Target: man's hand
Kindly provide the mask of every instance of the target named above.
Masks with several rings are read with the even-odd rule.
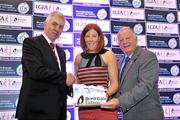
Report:
[[[74,75],[71,73],[67,73],[66,85],[69,86],[71,86],[75,81]]]
[[[101,104],[101,108],[113,110],[119,107],[120,103],[118,99],[116,98],[114,98],[105,103]]]

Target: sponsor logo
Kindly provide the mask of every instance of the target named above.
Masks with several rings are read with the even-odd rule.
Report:
[[[170,24],[156,23],[146,23],[147,25],[146,24],[147,28],[147,33],[161,33],[174,34],[178,34],[178,26],[175,24]]]
[[[22,82],[18,80],[17,82],[17,80],[13,80],[12,82],[11,80],[11,85],[13,86],[17,86],[21,85]]]
[[[175,20],[175,15],[172,13],[168,13],[170,14],[167,14],[166,18],[169,23],[173,23]]]
[[[7,14],[1,15],[0,13],[0,25],[4,25],[15,26],[28,27],[32,27],[32,21],[31,20],[32,16],[26,15],[27,16],[23,15],[16,15],[12,14],[14,15]]]
[[[54,6],[55,10],[58,11],[62,12],[63,14],[66,10],[67,12],[67,8],[63,8],[66,6]],[[69,10],[68,9],[68,11],[69,11]],[[66,15],[66,14],[65,13],[65,15]]]
[[[143,32],[143,26],[140,24],[136,24],[134,27],[134,32],[137,34],[139,34]]]
[[[0,22],[3,23],[9,23],[9,18],[11,18],[7,15],[0,15]]]
[[[11,22],[15,24],[18,24],[26,22],[26,18],[25,20],[22,16],[22,18],[18,17],[14,17],[12,21]]]
[[[15,54],[23,53],[21,52],[23,51],[16,48],[14,48],[13,50],[12,48],[12,52],[15,56]]]
[[[15,114],[12,114],[10,118],[10,120],[17,120],[15,118]]]
[[[19,90],[22,84],[22,78],[8,78],[4,77],[6,78],[0,78],[0,90]]]
[[[100,9],[97,13],[98,18],[101,19],[105,19],[107,17],[107,13],[105,9]]]
[[[8,79],[1,79],[0,82],[0,87],[7,88],[5,87],[9,87],[8,84],[10,83],[6,80]]]
[[[23,32],[19,33],[19,35],[17,37],[17,41],[22,44],[25,38],[28,38],[30,36],[26,33],[28,32]]]
[[[132,3],[133,7],[135,8],[139,8],[140,7],[142,3],[141,0],[133,0]]]
[[[35,10],[42,10],[49,11],[51,8],[51,6],[40,4],[36,4],[35,8],[37,9]]]
[[[165,31],[167,28],[167,26],[155,25],[148,25],[148,29],[155,30]]]
[[[167,117],[176,117],[180,115],[180,106],[169,106],[165,105],[167,106],[163,106],[164,116]]]
[[[41,2],[35,1],[34,4],[34,13],[37,13],[46,14],[44,15],[48,14],[53,11],[59,11],[65,15],[65,16],[69,16],[72,17],[72,7],[71,5],[61,4],[53,3],[45,2]]]
[[[173,49],[174,48],[177,46],[177,42],[175,38],[171,38],[168,42],[169,47]]]
[[[179,88],[180,84],[179,78],[180,79],[179,77],[170,77],[172,76],[169,77],[165,76],[167,77],[160,76],[159,79],[158,84],[160,89],[161,88]]]
[[[84,103],[84,96],[82,95],[78,98],[77,103],[77,104],[81,104]]]
[[[18,6],[18,12],[24,14],[28,12],[29,10],[29,6],[25,1],[24,3],[20,3]]]
[[[84,22],[78,21],[75,23],[75,26],[82,27],[86,25],[88,23]]]
[[[5,54],[9,53],[8,50],[8,48],[6,47],[2,47],[1,46],[0,51],[1,54]]]
[[[155,7],[161,7],[172,8],[176,8],[176,1],[168,0],[145,0],[145,2],[146,6]]]
[[[133,9],[119,8],[113,8],[112,6],[111,13],[111,17],[114,18],[122,18],[133,19],[137,19],[144,20],[144,11],[140,9],[135,10]]]
[[[180,104],[180,93],[176,93],[175,95],[174,93],[173,100],[175,104]]]
[[[178,66],[177,65],[173,65],[175,66],[172,66],[170,70],[172,75],[175,76],[177,76],[178,75],[180,71]]]
[[[180,59],[179,56],[178,58],[179,54],[178,50],[168,50],[154,49],[148,49],[150,50],[156,54],[158,58],[158,59],[169,60],[180,60]]]
[[[7,112],[1,112],[0,115],[0,120],[8,120],[8,116]]]
[[[4,57],[21,57],[22,55],[22,46],[18,46],[14,45],[10,46],[11,45],[0,45],[0,55]]]

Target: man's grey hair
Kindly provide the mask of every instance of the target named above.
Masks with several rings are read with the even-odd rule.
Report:
[[[132,31],[134,37],[136,38],[137,37],[134,31],[131,27],[127,26],[121,26],[119,32],[117,34],[118,37],[120,33],[123,29],[124,30],[128,29]]]
[[[47,17],[45,21],[48,21],[51,17],[56,16],[57,16],[64,20],[65,23],[65,17],[61,12],[57,11],[54,11],[50,13]]]

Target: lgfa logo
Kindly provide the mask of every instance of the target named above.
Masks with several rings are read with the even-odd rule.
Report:
[[[5,16],[0,16],[0,22],[3,23],[8,23],[9,22],[9,18],[11,18],[7,15]]]

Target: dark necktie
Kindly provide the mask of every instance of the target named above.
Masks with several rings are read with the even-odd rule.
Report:
[[[53,51],[54,51],[55,45],[54,43],[50,43],[50,46]]]
[[[59,60],[55,52],[55,47],[57,46],[53,43],[50,43],[50,46],[53,52],[57,62],[59,66],[59,70],[61,71],[61,65]]]
[[[127,65],[130,59],[127,55],[127,57],[125,59],[123,68],[122,69],[120,75],[120,81],[122,77],[122,76]]]
[[[55,44],[54,43],[50,43],[50,46],[56,58],[57,61],[57,57],[55,53]]]

